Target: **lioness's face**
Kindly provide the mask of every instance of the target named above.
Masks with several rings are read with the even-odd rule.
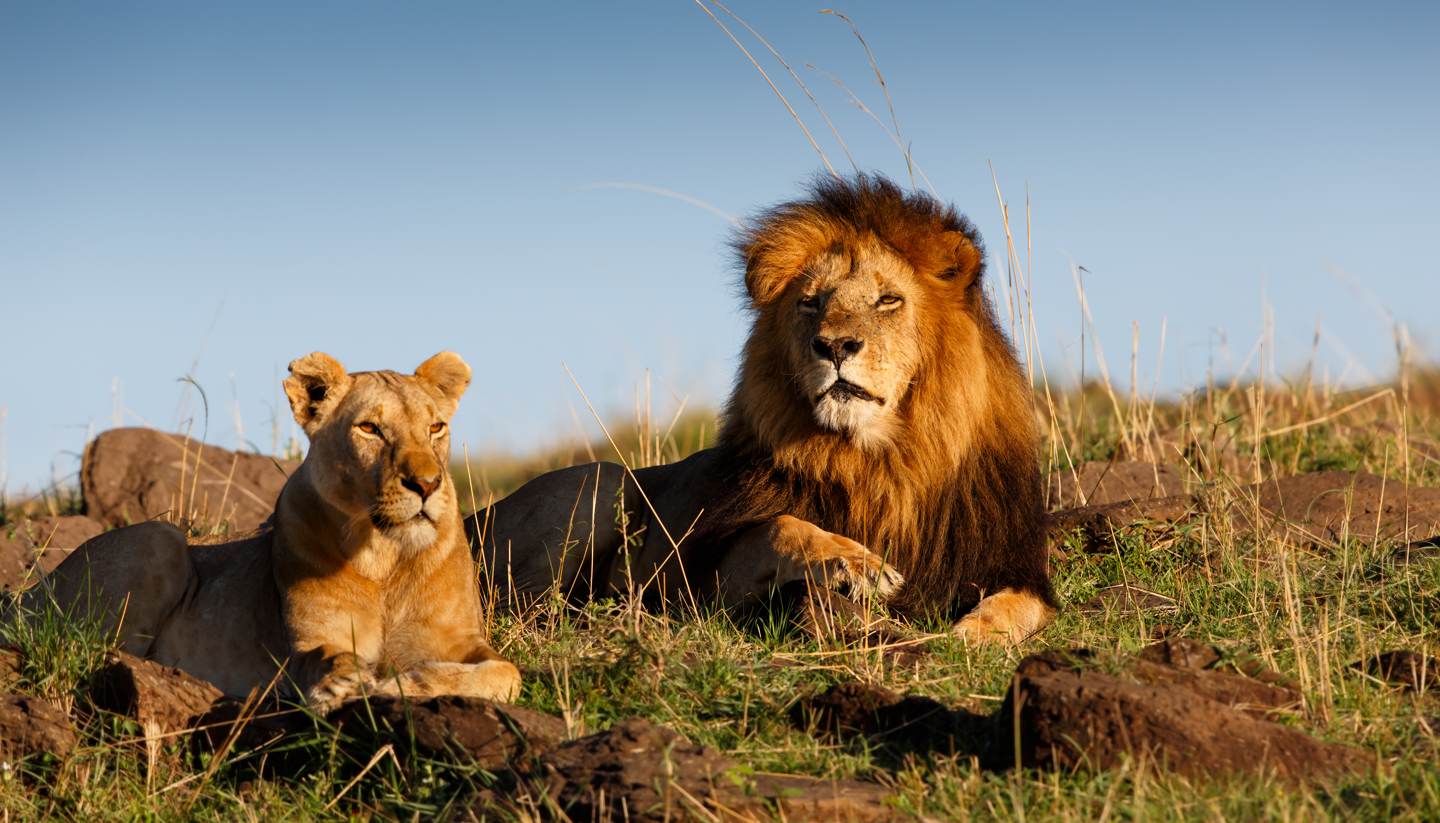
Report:
[[[925,295],[915,284],[915,273],[907,261],[878,240],[867,239],[850,246],[833,248],[815,257],[789,287],[779,310],[790,313],[791,335],[788,352],[795,383],[820,428],[848,435],[860,442],[886,439],[898,405],[905,396],[920,359],[918,308]]]
[[[449,422],[469,381],[469,369],[457,355],[445,353],[428,360],[412,375],[383,371],[336,375],[325,363],[320,375],[306,378],[305,358],[292,364],[292,376],[285,384],[294,406],[297,392],[303,400],[295,413],[309,435],[311,444],[305,463],[315,463],[309,479],[324,499],[354,520],[364,520],[406,549],[428,548],[437,538],[437,524],[458,505],[447,469],[450,449]]]

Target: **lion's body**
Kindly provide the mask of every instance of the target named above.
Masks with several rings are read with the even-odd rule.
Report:
[[[970,223],[930,198],[903,194],[885,180],[864,177],[818,183],[810,200],[785,204],[761,216],[738,239],[755,320],[717,446],[676,464],[638,471],[631,480],[620,467],[597,463],[539,477],[474,520],[492,576],[511,598],[533,596],[558,584],[573,598],[637,588],[672,599],[685,590],[729,605],[806,576],[889,596],[892,605],[911,614],[969,613],[958,629],[976,639],[1023,637],[1043,624],[1054,610],[1047,569],[1038,455],[1029,388],[982,290],[979,239]]]
[[[455,355],[437,355],[410,376],[387,372],[346,373],[328,356],[313,355],[295,362],[285,388],[312,443],[309,455],[282,490],[272,521],[258,534],[227,543],[189,546],[182,531],[164,523],[146,523],[101,535],[78,549],[31,596],[32,609],[46,596],[65,609],[90,613],[107,622],[127,650],[190,671],[236,696],[270,683],[299,694],[318,707],[327,707],[355,693],[458,694],[507,699],[518,689],[518,672],[485,643],[473,563],[465,539],[453,486],[444,467],[449,448],[445,425],[469,379],[469,370]]]

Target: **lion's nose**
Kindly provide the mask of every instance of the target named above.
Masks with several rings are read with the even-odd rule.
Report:
[[[865,346],[863,341],[852,337],[830,338],[818,336],[812,340],[812,347],[816,354],[822,358],[833,362],[837,368],[846,360],[857,354]]]
[[[434,475],[422,477],[414,476],[402,478],[401,483],[403,487],[417,494],[422,500],[426,500],[441,485],[441,477],[438,473]]]

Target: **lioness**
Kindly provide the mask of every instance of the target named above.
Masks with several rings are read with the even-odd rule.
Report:
[[[1038,448],[1029,388],[982,288],[983,254],[975,227],[949,207],[921,194],[907,194],[882,177],[861,175],[852,179],[822,178],[808,198],[774,207],[746,225],[736,243],[754,321],[717,445],[677,463],[633,472],[605,462],[546,473],[466,523],[497,586],[514,603],[558,587],[573,600],[630,589],[669,600],[691,597],[735,605],[791,581],[806,579],[885,598],[900,612],[962,616],[955,630],[972,640],[1019,639],[1044,625],[1055,610],[1047,568]]]
[[[305,460],[284,486],[269,524],[254,536],[223,544],[188,546],[184,532],[166,523],[150,522],[106,533],[85,543],[25,598],[32,610],[52,596],[60,608],[99,616],[129,652],[185,669],[237,697],[276,678],[317,709],[325,710],[358,692],[420,696],[451,694],[510,700],[519,690],[519,673],[484,641],[473,562],[465,541],[454,486],[448,474],[449,421],[470,381],[470,369],[457,354],[445,352],[424,361],[411,377],[390,371],[348,373],[333,357],[317,352],[293,361],[284,387],[295,417],[311,442]]]

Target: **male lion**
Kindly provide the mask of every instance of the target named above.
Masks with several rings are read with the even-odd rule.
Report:
[[[316,352],[292,362],[284,387],[296,419],[310,439],[309,454],[281,491],[272,520],[253,536],[223,544],[188,546],[183,532],[167,523],[150,522],[106,533],[83,544],[25,598],[32,611],[52,596],[60,608],[99,616],[127,651],[185,669],[237,697],[280,676],[314,707],[323,710],[358,692],[420,696],[455,694],[510,700],[519,690],[519,673],[484,641],[473,562],[465,541],[455,490],[446,468],[449,454],[448,423],[470,381],[471,370],[458,355],[446,351],[427,360],[411,376],[385,371],[349,373],[332,357]]]
[[[668,599],[692,597],[734,605],[791,581],[806,579],[884,598],[901,613],[963,616],[955,630],[972,640],[1017,640],[1045,625],[1055,609],[1047,569],[1037,441],[1028,386],[982,289],[983,254],[976,229],[954,210],[923,194],[906,194],[883,177],[861,175],[849,180],[825,178],[814,184],[809,199],[781,204],[748,223],[736,241],[754,322],[716,446],[673,464],[633,472],[602,462],[541,475],[467,524],[498,587],[513,602],[558,586],[572,600],[629,589]]]

